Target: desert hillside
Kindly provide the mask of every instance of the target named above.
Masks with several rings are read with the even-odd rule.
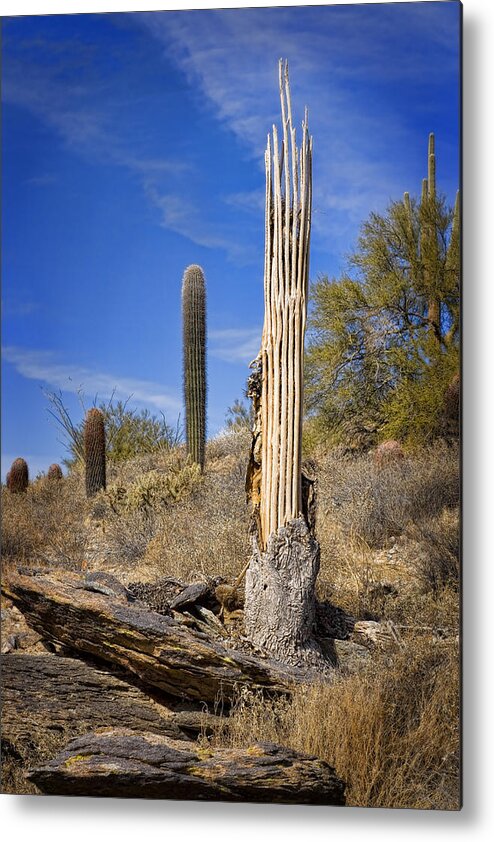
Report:
[[[356,453],[340,448],[306,447],[305,468],[316,481],[316,535],[322,551],[316,594],[338,627],[331,644],[335,667],[332,681],[298,686],[290,697],[267,699],[260,693],[243,690],[236,696],[230,716],[213,716],[198,737],[212,749],[242,747],[249,739],[268,740],[328,761],[347,786],[347,805],[458,809],[459,797],[459,468],[457,445],[440,441],[381,460],[372,452]],[[190,583],[201,583],[221,597],[223,585],[233,585],[249,557],[249,510],[245,494],[245,476],[250,444],[248,427],[241,425],[208,442],[204,474],[188,460],[181,444],[108,464],[107,489],[86,500],[83,472],[75,466],[62,480],[39,476],[23,494],[13,494],[2,486],[4,580],[15,569],[111,574],[156,609]],[[29,627],[10,599],[2,598],[2,651],[8,659],[31,653],[55,658],[55,648]],[[24,779],[22,771],[51,757],[64,741],[53,732],[47,744],[13,746],[4,742],[4,791],[37,791]],[[243,632],[243,579],[232,599],[210,605],[224,640],[240,651],[247,646]]]

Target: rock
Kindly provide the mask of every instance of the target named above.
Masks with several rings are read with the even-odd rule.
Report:
[[[337,659],[337,666],[344,672],[348,674],[354,674],[359,672],[364,664],[369,661],[371,655],[368,647],[355,642],[351,640],[342,640],[334,639],[334,648]]]
[[[98,728],[121,727],[167,735],[177,739],[188,739],[187,732],[193,731],[193,717],[199,720],[200,711],[186,713],[190,720],[187,731],[181,728],[175,714],[166,706],[158,703],[142,690],[102,666],[61,656],[24,654],[20,653],[2,659],[2,747],[18,758],[27,758],[34,753],[43,752],[46,746],[54,746],[58,751],[69,739]]]
[[[195,583],[188,586],[170,601],[170,608],[173,610],[180,610],[205,600],[206,598],[211,596],[211,590],[210,586],[204,583]]]
[[[56,758],[30,771],[26,777],[46,793],[65,795],[187,799],[276,803],[345,805],[345,785],[329,764],[317,758],[271,743],[253,743],[244,748],[211,748],[150,733],[135,734],[125,729],[111,729],[98,733],[90,733],[71,741]]]
[[[133,602],[135,597],[114,575],[100,571],[96,571],[85,574],[84,583],[83,587],[88,590],[101,593],[106,595],[123,599],[124,601]]]
[[[8,654],[15,650],[17,646],[17,642],[16,635],[12,634],[2,643],[1,652],[2,655]]]

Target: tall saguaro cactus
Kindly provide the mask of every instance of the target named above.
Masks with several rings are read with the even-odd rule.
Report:
[[[102,412],[96,408],[91,408],[86,415],[84,427],[85,470],[86,488],[86,495],[88,498],[93,496],[99,491],[106,488],[106,448],[104,418]]]
[[[205,460],[206,422],[206,301],[204,272],[199,265],[190,265],[185,271],[183,278],[182,291],[183,347],[183,379],[186,420],[186,435],[187,449],[193,460],[203,469]]]
[[[246,485],[252,501],[257,522],[252,537],[253,550],[246,576],[245,625],[249,637],[281,660],[297,664],[306,662],[324,669],[328,664],[313,634],[315,611],[315,583],[319,568],[319,547],[312,532],[307,503],[302,492],[301,452],[303,397],[303,361],[307,303],[312,187],[312,140],[309,136],[307,110],[303,121],[301,147],[297,147],[292,111],[287,63],[279,62],[279,80],[283,136],[279,139],[275,125],[265,153],[266,182],[264,297],[265,315],[261,349],[256,361],[257,367],[249,381],[249,393],[252,397],[256,417],[251,457]]]
[[[427,190],[427,199],[430,215],[434,214],[436,199],[436,168],[435,145],[435,137],[433,133],[430,133],[428,147],[428,167]],[[431,328],[439,341],[441,338],[441,305],[440,298],[431,290],[428,307],[428,317]],[[428,250],[427,261],[434,266],[437,261],[437,240],[434,220],[431,220],[428,229]],[[428,282],[430,286],[434,286],[433,278],[429,277]]]

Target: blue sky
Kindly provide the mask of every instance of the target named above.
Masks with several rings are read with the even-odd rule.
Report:
[[[2,478],[15,456],[26,457],[33,476],[66,455],[42,392],[60,390],[76,422],[82,416],[76,393],[81,386],[89,404],[112,394],[174,421],[182,411],[180,294],[183,271],[190,263],[199,263],[205,270],[208,302],[208,428],[211,436],[223,426],[227,407],[242,394],[249,363],[258,351],[263,315],[264,147],[272,122],[280,122],[276,64],[281,56],[289,59],[294,113],[299,125],[306,103],[314,142],[314,199],[310,277],[340,274],[366,216],[408,191],[417,195],[426,172],[427,135],[435,131],[438,186],[452,204],[459,180],[459,3],[436,2],[143,13],[37,16],[3,19],[2,434]]]

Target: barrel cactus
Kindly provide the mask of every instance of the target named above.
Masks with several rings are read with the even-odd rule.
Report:
[[[7,476],[7,485],[11,493],[22,493],[27,491],[29,481],[28,466],[26,462],[23,458],[18,458],[14,460]]]
[[[190,265],[185,271],[183,278],[182,291],[183,345],[183,378],[186,424],[186,434],[187,450],[193,461],[203,470],[205,459],[206,423],[206,301],[204,273],[199,265]]]
[[[92,408],[86,413],[84,431],[86,494],[88,498],[93,496],[99,491],[106,488],[106,452],[104,418],[102,412],[96,408]]]
[[[48,469],[47,476],[48,480],[53,481],[58,481],[63,478],[63,474],[61,468],[57,463],[53,463]]]

